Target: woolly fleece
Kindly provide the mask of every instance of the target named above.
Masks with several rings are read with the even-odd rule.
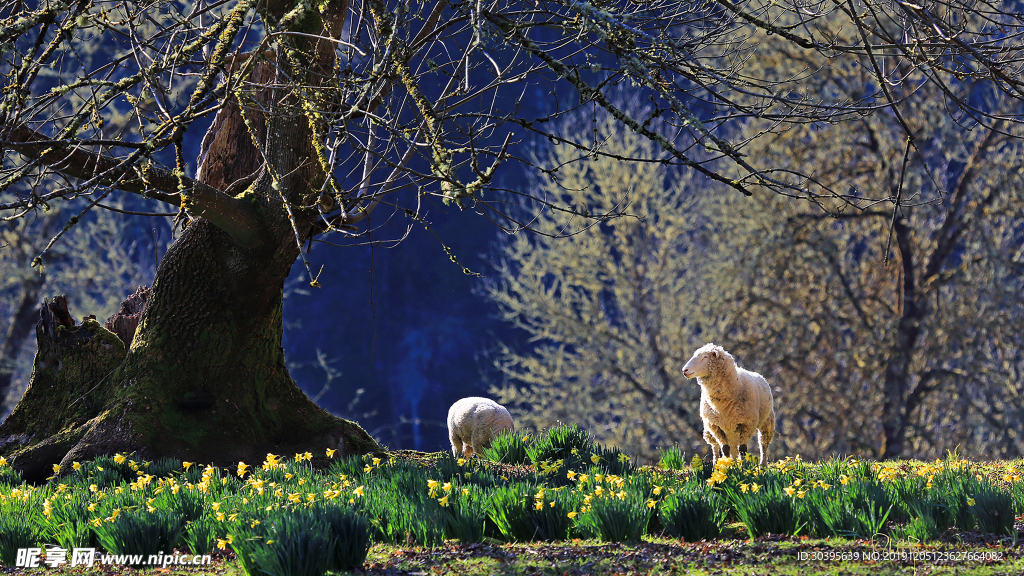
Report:
[[[478,397],[469,397],[458,400],[449,409],[447,421],[453,455],[458,456],[461,451],[468,458],[475,454],[482,454],[483,449],[489,446],[494,438],[503,431],[514,429],[513,420],[507,409],[490,399]]]
[[[775,420],[771,387],[761,374],[738,367],[733,356],[722,347],[709,342],[697,350],[683,368],[683,376],[696,379],[701,388],[700,414],[704,424],[703,438],[711,445],[715,460],[721,457],[736,457],[736,451],[741,458],[747,451],[747,445],[757,431],[760,448],[760,464],[767,462],[767,450],[774,436]]]

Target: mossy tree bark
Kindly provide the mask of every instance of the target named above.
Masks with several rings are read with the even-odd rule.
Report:
[[[204,141],[199,180],[210,188],[190,206],[199,214],[171,246],[157,269],[152,291],[127,351],[120,338],[93,320],[76,327],[70,317],[53,322],[54,304],[46,305],[37,335],[40,346],[29,391],[0,429],[0,449],[29,480],[40,480],[52,474],[52,467],[116,452],[134,451],[144,458],[171,456],[204,462],[260,461],[266,453],[336,449],[342,454],[359,454],[381,449],[356,423],[336,418],[314,404],[295,384],[286,368],[282,345],[282,285],[318,217],[316,206],[326,175],[320,159],[315,117],[307,117],[299,90],[315,90],[317,78],[330,81],[334,50],[301,38],[279,46],[249,77],[247,91],[268,114],[239,113],[253,102],[235,100],[220,111]],[[305,13],[298,24],[331,32],[330,14]],[[269,2],[262,16],[272,25],[290,10],[292,3]]]

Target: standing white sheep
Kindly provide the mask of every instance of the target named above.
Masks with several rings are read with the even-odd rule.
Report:
[[[704,425],[703,437],[711,445],[715,460],[721,457],[735,457],[733,449],[737,449],[741,458],[747,451],[747,444],[757,430],[760,444],[760,464],[765,464],[768,447],[774,436],[775,419],[771,389],[768,383],[762,375],[737,366],[732,355],[720,346],[708,343],[697,350],[681,371],[686,378],[696,378],[701,388],[700,414]]]
[[[468,458],[475,454],[482,454],[483,449],[490,446],[493,439],[503,431],[514,429],[513,420],[507,409],[490,399],[479,397],[468,397],[456,401],[449,409],[447,421],[453,455],[458,456],[461,451]]]

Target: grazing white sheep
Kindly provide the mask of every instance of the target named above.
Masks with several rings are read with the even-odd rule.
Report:
[[[687,378],[696,378],[701,388],[700,414],[704,424],[703,438],[711,445],[716,462],[719,457],[734,457],[737,450],[740,458],[747,452],[747,444],[757,430],[760,444],[760,464],[765,464],[768,447],[774,436],[775,419],[772,394],[769,384],[761,374],[738,367],[732,355],[720,346],[708,343],[697,350],[683,368],[682,373]]]
[[[479,397],[467,397],[457,401],[450,407],[447,420],[449,434],[453,455],[458,456],[461,451],[468,458],[474,454],[482,454],[483,449],[490,446],[493,439],[503,431],[514,429],[513,420],[507,409],[490,399]]]

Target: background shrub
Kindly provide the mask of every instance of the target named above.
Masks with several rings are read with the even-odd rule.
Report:
[[[493,461],[511,465],[521,465],[530,463],[529,447],[532,443],[532,439],[528,435],[512,430],[505,430],[492,440],[491,446],[484,449],[484,456]]]
[[[497,487],[489,495],[484,505],[488,515],[504,538],[509,541],[552,541],[563,540],[567,538],[571,522],[568,513],[571,509],[564,500],[558,498],[559,492],[554,490],[543,490],[535,485],[524,483],[516,483],[509,486]]]
[[[621,498],[614,496],[593,499],[585,512],[580,515],[580,523],[590,529],[600,540],[610,542],[638,542],[646,532],[653,510],[645,502],[632,497]]]
[[[18,549],[24,548],[35,547],[37,542],[37,534],[34,528],[22,518],[0,512],[0,563],[12,568],[16,563]]]
[[[677,444],[663,451],[658,463],[658,467],[667,470],[684,470],[687,466],[683,451]]]
[[[180,516],[168,510],[158,510],[154,512],[136,510],[121,513],[111,522],[104,521],[98,526],[92,527],[101,545],[109,552],[116,555],[142,555],[144,561],[146,556],[171,551],[183,543],[184,524]]]
[[[713,539],[718,537],[726,520],[728,512],[728,505],[720,495],[710,490],[688,490],[666,496],[659,506],[659,516],[662,529],[674,538],[681,538],[688,542]]]

